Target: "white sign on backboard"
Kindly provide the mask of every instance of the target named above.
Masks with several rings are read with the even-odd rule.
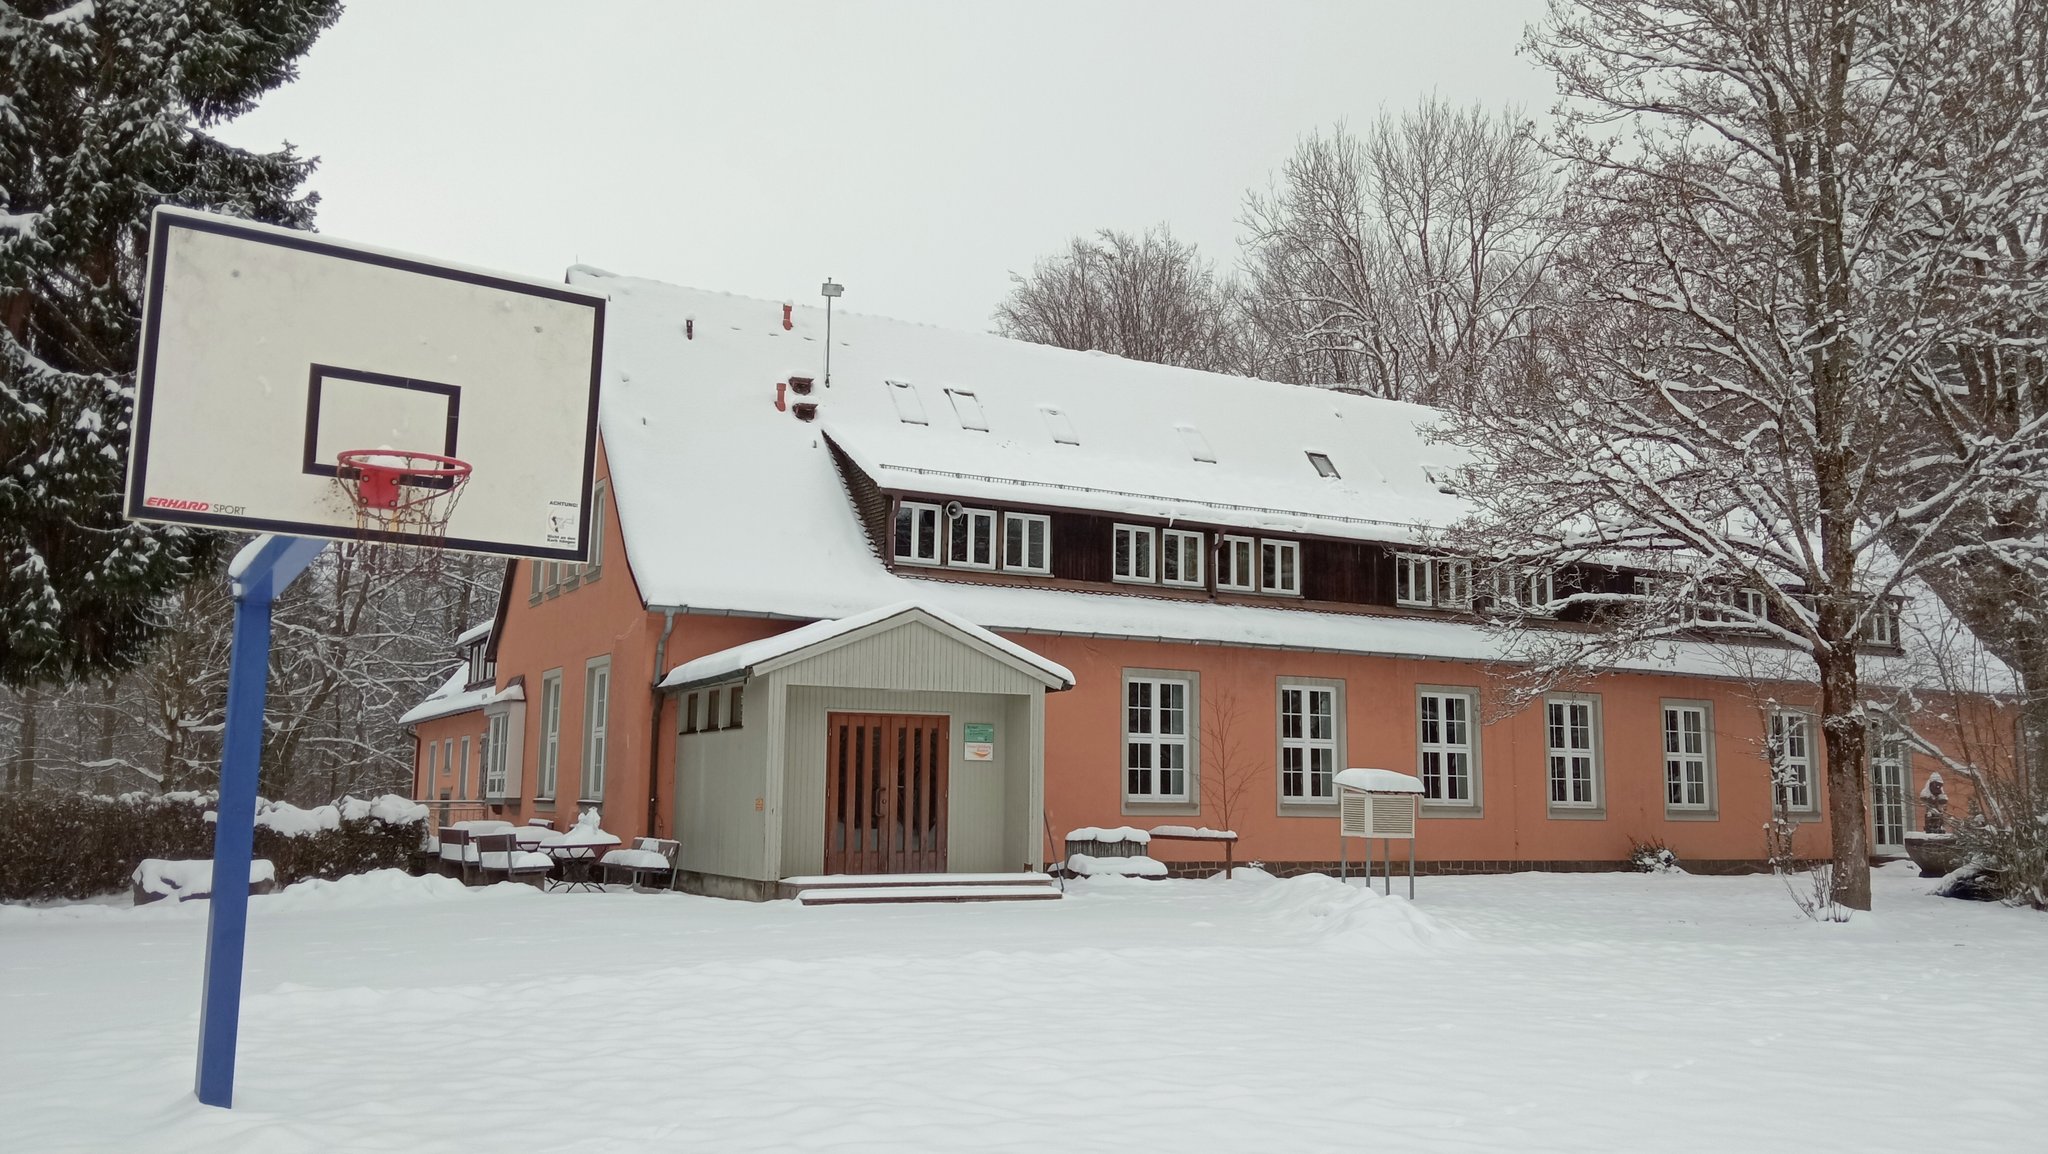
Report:
[[[585,560],[595,460],[604,299],[565,285],[488,273],[229,218],[163,207],[154,216],[126,509],[129,518],[302,536],[425,544],[472,552],[568,560]],[[439,536],[365,528],[337,476],[340,454],[351,449],[430,454],[465,462],[471,470]]]

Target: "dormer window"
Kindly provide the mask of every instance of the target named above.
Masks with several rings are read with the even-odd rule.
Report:
[[[486,652],[487,645],[479,642],[470,648],[467,655],[468,667],[466,686],[473,687],[492,682],[495,678],[495,663],[488,660]]]
[[[1897,603],[1889,599],[1881,599],[1869,609],[1864,621],[1862,639],[1869,644],[1883,646],[1897,646],[1900,642],[1899,610]]]
[[[1114,526],[1114,552],[1113,579],[1123,582],[1154,583],[1158,580],[1156,533],[1152,527],[1118,524]]]
[[[1432,557],[1418,554],[1397,554],[1395,600],[1398,605],[1469,610],[1472,604],[1472,566],[1470,560]]]
[[[996,512],[985,509],[964,509],[949,519],[950,565],[961,567],[991,569],[995,567],[995,534]]]
[[[920,398],[913,384],[896,380],[888,380],[886,384],[895,410],[901,422],[906,424],[927,425],[928,421]]]
[[[905,501],[898,506],[895,528],[894,556],[898,562],[916,564],[939,564],[942,508],[934,504]]]
[[[1306,455],[1320,477],[1336,479],[1341,477],[1328,455],[1320,452],[1308,451]]]

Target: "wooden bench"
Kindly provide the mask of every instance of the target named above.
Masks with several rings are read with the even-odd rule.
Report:
[[[1193,828],[1169,825],[1154,828],[1149,832],[1152,842],[1171,841],[1216,844],[1223,844],[1226,866],[1226,878],[1231,877],[1234,870],[1234,849],[1239,837],[1235,832]]]
[[[549,874],[553,863],[546,855],[522,849],[513,833],[493,833],[474,836],[469,843],[474,847],[473,860],[466,861],[465,882],[470,881],[469,870],[486,885],[503,880],[522,881],[539,887]]]
[[[679,840],[637,837],[631,849],[612,850],[606,853],[599,864],[605,882],[613,881],[615,873],[626,875],[628,883],[638,889],[645,878],[664,877],[669,888],[673,888],[680,847]]]

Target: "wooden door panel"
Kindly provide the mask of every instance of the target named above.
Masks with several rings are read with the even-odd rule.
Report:
[[[824,868],[826,873],[942,872],[945,868],[948,718],[926,715],[830,713],[827,718]]]

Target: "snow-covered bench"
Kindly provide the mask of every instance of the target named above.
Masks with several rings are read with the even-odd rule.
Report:
[[[1126,826],[1108,828],[1086,827],[1071,831],[1065,839],[1068,872],[1081,876],[1112,874],[1127,876],[1165,877],[1168,868],[1149,856],[1149,847],[1153,841],[1199,842],[1222,846],[1227,876],[1234,870],[1234,848],[1238,838],[1234,831],[1163,824],[1147,830]]]
[[[211,897],[213,861],[209,860],[146,859],[140,862],[131,876],[133,900],[137,906],[169,898],[181,901]],[[275,889],[275,869],[273,863],[265,859],[256,859],[251,862],[249,887],[252,894],[268,894]]]
[[[517,838],[511,831],[478,835],[469,839],[470,854],[465,873],[465,881],[469,880],[468,874],[472,869],[478,878],[487,884],[502,880],[523,881],[538,887],[542,884],[552,869],[553,860],[544,854],[520,848]]]

